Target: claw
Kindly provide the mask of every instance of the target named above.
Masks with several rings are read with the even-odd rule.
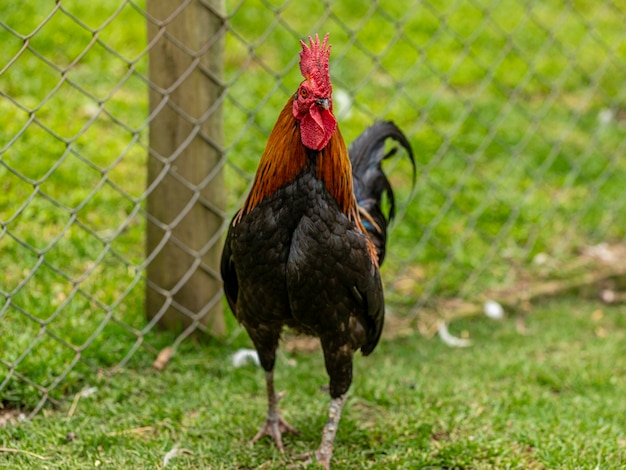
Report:
[[[330,455],[325,453],[321,453],[321,449],[318,449],[314,454],[318,463],[321,464],[324,469],[325,470],[330,470],[330,463],[332,455],[332,452]]]
[[[265,422],[249,444],[252,445],[264,436],[271,436],[280,452],[284,454],[284,446],[282,440],[282,434],[285,432],[298,435],[300,431],[288,424],[282,417],[278,409],[278,402],[286,395],[286,390],[275,394],[273,375],[273,371],[266,371],[266,381],[268,401],[268,410],[267,417]]]
[[[330,463],[332,458],[334,446],[334,441],[343,407],[345,403],[347,395],[344,394],[336,398],[331,399],[331,404],[329,410],[329,417],[322,433],[322,439],[319,448],[315,451],[299,455],[297,459],[301,461],[305,464],[309,464],[313,462],[313,457],[315,457],[316,462],[322,466],[326,470],[330,470]]]
[[[302,463],[300,465],[308,465],[313,464],[314,460],[322,466],[326,470],[330,470],[330,465],[331,457],[327,455],[322,454],[319,449],[313,452],[308,452],[295,456],[295,459]],[[295,467],[288,467],[290,468],[296,468]]]
[[[300,431],[290,425],[279,415],[275,416],[268,416],[265,422],[250,443],[252,445],[264,436],[271,436],[275,443],[281,453],[284,453],[284,446],[282,442],[282,435],[284,432],[299,435]]]

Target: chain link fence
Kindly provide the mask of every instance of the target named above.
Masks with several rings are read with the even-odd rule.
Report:
[[[210,309],[221,306],[221,291],[212,291],[193,309],[176,298],[195,274],[218,280],[214,260],[229,217],[242,202],[275,119],[300,80],[297,59],[300,37],[330,31],[332,45],[331,69],[338,120],[348,143],[376,119],[391,119],[407,134],[417,156],[418,174],[413,188],[407,160],[399,157],[386,165],[401,208],[393,226],[383,273],[391,316],[417,322],[424,334],[432,333],[434,322],[425,319],[454,317],[456,311],[466,314],[489,297],[511,307],[578,282],[613,279],[625,270],[618,248],[626,239],[626,86],[626,4],[618,1],[445,1],[303,2],[276,0],[183,1],[158,20],[143,1],[120,0],[95,3],[37,0],[20,4],[6,1],[0,8],[0,222],[0,399],[3,406],[23,407],[33,414],[48,402],[57,403],[97,371],[149,364],[165,345],[177,345],[195,331],[212,329],[203,319]],[[163,86],[147,60],[161,40],[189,57],[176,81]],[[202,36],[195,49],[172,30],[177,19],[194,7],[194,15],[222,16],[213,38]],[[145,278],[166,244],[173,244],[187,262],[180,277],[166,289]],[[183,120],[175,153],[162,154],[149,131],[163,111]],[[219,229],[202,242],[188,244],[179,237],[179,227],[201,205]],[[198,83],[218,91],[207,100],[200,90],[187,109],[175,95],[199,75]],[[181,155],[197,146],[197,152],[219,155],[208,169],[184,168]],[[175,332],[159,332],[157,326],[170,307],[186,318]],[[220,40],[225,42],[220,73],[203,59]],[[158,185],[170,178],[176,189],[148,208]],[[152,289],[162,299],[146,321],[146,293]],[[146,251],[146,233],[152,224],[159,233]],[[169,220],[154,213],[177,208]],[[225,190],[210,192],[220,180]]]

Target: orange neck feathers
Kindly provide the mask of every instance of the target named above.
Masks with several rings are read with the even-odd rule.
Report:
[[[351,220],[360,224],[357,205],[353,190],[352,169],[345,143],[338,126],[333,135],[325,148],[317,154],[316,169],[317,167],[317,176],[324,184],[336,201],[341,211]]]
[[[281,112],[274,127],[271,132],[263,154],[260,161],[252,187],[238,218],[247,214],[264,199],[272,194],[281,187],[293,181],[297,175],[303,171],[307,162],[307,155],[305,147],[301,144],[300,129],[292,114],[292,100],[290,100]]]
[[[242,216],[247,214],[264,199],[272,194],[281,187],[293,181],[306,167],[308,158],[306,147],[302,144],[300,128],[292,113],[292,98],[282,110],[270,135],[264,152],[261,158],[251,190],[241,212]],[[337,128],[327,146],[316,155],[317,176],[325,185],[328,190],[337,202],[341,211],[354,221],[358,220],[358,211],[353,191],[351,166],[346,147],[340,132]]]

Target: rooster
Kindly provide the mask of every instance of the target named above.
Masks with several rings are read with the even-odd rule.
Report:
[[[358,349],[366,356],[373,351],[380,338],[384,317],[384,301],[379,266],[384,257],[387,224],[393,216],[393,191],[381,168],[381,161],[395,152],[384,153],[384,142],[389,137],[399,142],[407,151],[415,172],[415,164],[409,141],[392,122],[379,122],[369,128],[347,149],[333,114],[332,89],[329,72],[330,47],[328,33],[321,44],[318,36],[306,43],[301,40],[300,67],[304,80],[282,110],[269,138],[248,197],[229,227],[221,260],[221,273],[228,302],[237,319],[246,329],[257,351],[265,374],[268,402],[267,419],[252,441],[270,435],[283,453],[282,433],[299,433],[285,421],[277,409],[280,396],[275,392],[273,372],[278,341],[284,326],[300,333],[319,337],[330,382],[329,390],[331,401],[319,448],[312,455],[324,468],[329,469],[340,417],[352,379],[353,355]],[[386,216],[381,206],[383,194],[388,198],[390,207]]]

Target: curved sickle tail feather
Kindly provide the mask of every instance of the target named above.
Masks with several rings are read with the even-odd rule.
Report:
[[[353,186],[363,224],[376,248],[379,265],[384,261],[388,225],[395,215],[395,202],[393,190],[390,183],[381,166],[382,161],[395,155],[398,149],[396,146],[384,154],[385,142],[389,137],[397,142],[405,149],[413,167],[413,180],[415,180],[416,169],[414,155],[409,142],[404,134],[392,121],[376,122],[364,131],[350,146],[348,150],[353,172]],[[382,206],[383,193],[389,201],[389,209],[386,215],[383,211]]]

